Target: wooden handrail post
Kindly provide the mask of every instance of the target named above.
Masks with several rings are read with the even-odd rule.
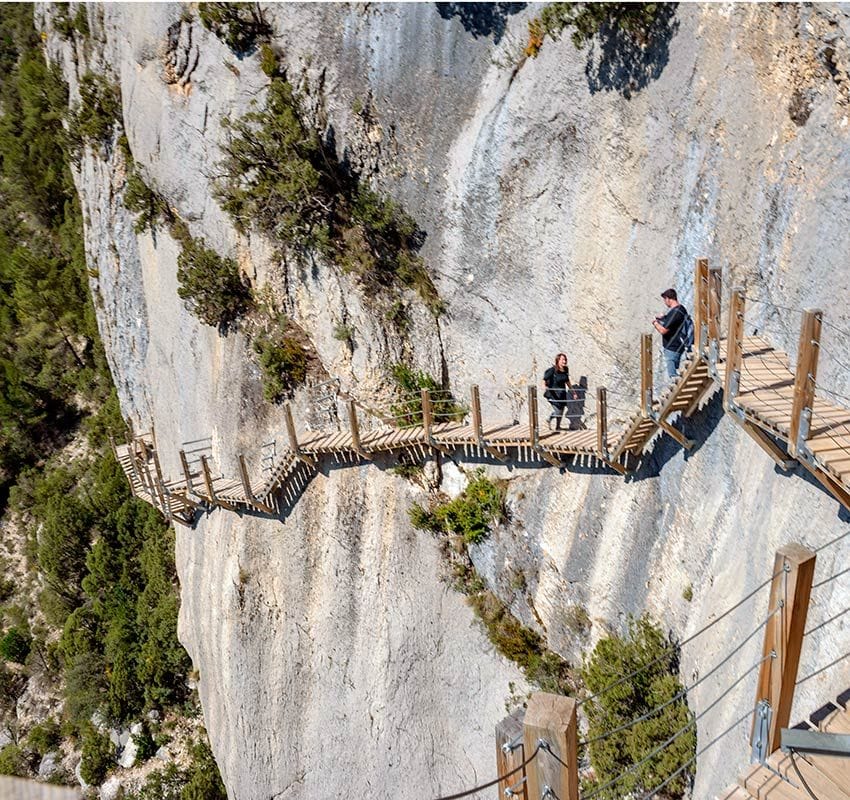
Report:
[[[291,406],[289,402],[284,404],[285,421],[290,447],[294,455],[300,460],[311,466],[315,466],[315,461],[311,458],[302,453],[297,437]]]
[[[527,767],[528,779],[528,797],[535,799],[544,797],[544,787],[548,786],[552,797],[562,800],[578,800],[578,774],[576,701],[572,698],[541,692],[532,695],[526,710],[523,727],[524,752],[529,756],[539,748],[536,756]]]
[[[528,385],[528,406],[529,432],[532,449],[547,462],[552,465],[560,468],[562,464],[561,460],[557,458],[539,444],[539,413],[537,395],[537,388],[533,385]]]
[[[478,385],[471,386],[471,416],[472,426],[475,433],[476,439],[480,446],[483,438],[483,430],[481,414],[480,394]]]
[[[597,450],[602,456],[607,458],[608,450],[607,405],[607,389],[603,387],[598,387],[596,399],[597,411]]]
[[[211,473],[206,455],[201,455],[200,460],[205,486],[209,500],[214,503],[216,502],[216,496],[213,485]]]
[[[642,334],[641,341],[641,348],[640,352],[641,360],[641,411],[643,418],[652,418],[653,394],[652,344],[652,334]]]
[[[524,780],[527,776],[527,770],[524,766],[520,771],[514,773],[524,763],[523,721],[524,709],[516,709],[513,713],[499,722],[496,726],[496,753],[497,775],[513,774],[501,780],[498,787],[500,797],[512,796],[507,794],[507,790],[513,790],[513,797],[523,800],[528,800],[527,784]]]
[[[422,421],[425,440],[430,444],[433,444],[432,439],[433,411],[430,390],[422,388],[420,393],[422,412]]]
[[[471,386],[471,420],[477,446],[494,458],[500,461],[503,461],[508,457],[489,445],[484,439],[479,387],[476,385]]]
[[[528,418],[530,441],[533,448],[539,447],[539,413],[537,399],[537,390],[535,386],[529,385],[527,390],[528,406]]]
[[[707,346],[708,350],[707,355],[710,373],[715,380],[717,379],[717,361],[719,357],[720,330],[721,322],[722,298],[722,270],[718,268],[711,268],[709,273],[708,320],[707,330],[708,340]]]
[[[750,740],[754,749],[760,744],[761,751],[769,755],[780,748],[781,728],[788,727],[793,700],[802,643],[805,628],[816,558],[815,553],[799,544],[793,543],[779,549],[775,557],[769,605],[770,616],[765,629],[763,652],[765,659],[761,664],[755,700],[757,707],[765,700],[770,708],[770,723],[766,730],[767,742],[757,742],[765,732],[761,730],[756,716]]]
[[[695,348],[698,355],[702,356],[707,345],[708,339],[709,303],[709,263],[707,258],[698,258],[695,263],[694,286],[694,314]]]
[[[252,490],[244,455],[239,453],[238,458],[240,473],[240,477],[245,495],[248,502],[265,512],[271,514],[275,513],[273,509],[264,503],[255,496]]]
[[[181,448],[179,455],[188,493],[194,493],[194,485],[185,451]]]
[[[372,456],[363,448],[360,435],[356,405],[354,401],[350,399],[347,402],[347,406],[350,430],[352,439],[352,447],[358,455],[367,460]]]
[[[806,309],[803,314],[798,351],[793,397],[793,402],[789,434],[788,453],[796,459],[808,455],[806,443],[810,430],[818,364],[819,347],[822,322],[822,311],[815,309]]]
[[[724,388],[724,405],[727,411],[737,414],[738,408],[735,399],[740,392],[741,372],[743,356],[745,301],[744,290],[740,287],[736,287],[731,291],[728,327],[728,333],[726,343],[726,358]]]

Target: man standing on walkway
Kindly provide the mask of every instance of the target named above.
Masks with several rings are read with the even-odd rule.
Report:
[[[672,378],[676,375],[683,352],[688,347],[687,336],[687,326],[688,314],[685,308],[678,301],[676,290],[671,288],[664,291],[661,295],[668,310],[662,314],[656,315],[652,322],[653,326],[662,336],[663,354],[668,377]]]

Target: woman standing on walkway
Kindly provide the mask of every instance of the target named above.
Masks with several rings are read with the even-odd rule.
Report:
[[[552,412],[548,419],[549,430],[560,430],[562,417],[568,402],[568,390],[573,400],[578,399],[578,395],[570,382],[567,355],[559,352],[556,357],[553,365],[545,371],[542,382],[545,387],[544,396],[549,402],[552,408]]]

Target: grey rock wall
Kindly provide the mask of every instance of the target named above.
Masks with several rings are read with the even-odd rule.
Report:
[[[426,233],[422,252],[449,310],[437,325],[422,311],[407,344],[387,334],[356,285],[328,264],[306,270],[280,261],[260,237],[239,238],[212,196],[222,119],[244,113],[266,83],[255,56],[239,60],[196,21],[180,23],[181,5],[113,4],[90,11],[94,37],[86,44],[48,40],[73,89],[85,68],[106,71],[121,82],[126,134],[138,165],[187,220],[193,233],[238,260],[255,282],[275,286],[288,312],[307,330],[327,371],[365,400],[386,395],[386,365],[404,357],[436,374],[445,366],[456,392],[480,383],[486,418],[519,415],[524,389],[560,349],[568,350],[573,373],[610,387],[612,407],[629,408],[636,402],[637,342],[667,285],[675,285],[689,304],[693,259],[705,255],[724,270],[725,285],[746,283],[750,295],[794,309],[817,304],[837,328],[850,331],[848,252],[848,14],[845,6],[681,5],[667,39],[638,73],[599,44],[577,51],[568,39],[545,43],[538,58],[518,65],[533,5],[511,16],[423,4],[275,5],[267,9],[290,74],[312,115],[332,128],[339,155],[405,206]],[[200,672],[200,690],[213,748],[233,798],[427,797],[491,776],[492,732],[517,671],[494,656],[461,599],[440,583],[436,545],[407,524],[410,485],[373,465],[321,474],[283,521],[242,518],[217,511],[177,537],[183,601],[179,633]],[[769,577],[774,550],[791,539],[822,547],[816,581],[827,580],[847,559],[848,516],[802,473],[785,477],[715,404],[687,429],[700,443],[688,456],[662,439],[638,475],[627,480],[586,470],[487,468],[509,478],[513,521],[473,553],[480,570],[525,622],[546,634],[551,646],[575,660],[606,630],[622,630],[627,615],[646,609],[682,638],[698,630]],[[101,325],[125,413],[143,428],[154,421],[168,472],[176,473],[176,443],[209,435],[223,470],[281,429],[280,411],[262,405],[257,372],[241,333],[222,338],[189,316],[176,294],[176,247],[166,234],[136,236],[121,201],[125,164],[117,152],[86,155],[76,176],[86,214],[86,237]],[[701,747],[733,728],[701,757],[694,797],[706,798],[734,778],[747,760],[747,723],[734,724],[751,706],[761,639],[755,635],[718,675],[692,693]],[[795,714],[802,717],[848,685],[847,661],[814,673],[848,651],[847,623],[841,617],[807,637]],[[755,628],[767,611],[765,590],[684,650],[683,678],[695,681]],[[795,354],[798,314],[753,302],[747,323]],[[841,611],[850,589],[846,575],[817,587],[811,627]],[[827,354],[820,370],[824,385],[848,394],[850,372]],[[331,336],[337,320],[357,328],[355,354]],[[847,343],[837,329],[826,329],[824,348],[840,355]]]

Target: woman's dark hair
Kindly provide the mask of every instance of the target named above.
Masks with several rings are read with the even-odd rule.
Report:
[[[558,353],[555,358],[554,363],[555,368],[557,369],[559,359],[563,356],[566,361],[568,361],[567,357],[565,353]]]

